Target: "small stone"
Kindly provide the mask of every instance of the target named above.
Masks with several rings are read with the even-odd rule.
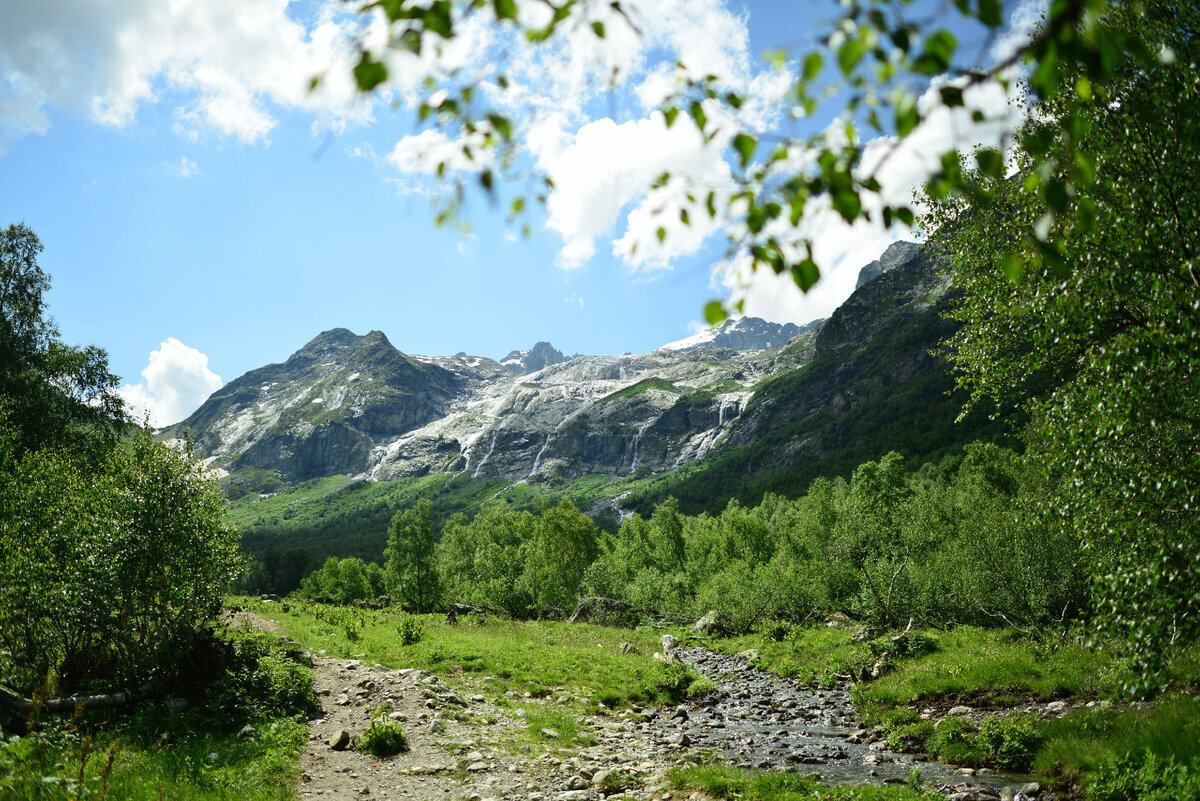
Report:
[[[522,708],[518,708],[514,713],[515,717],[522,719],[526,719],[527,715],[526,710]]]
[[[470,772],[482,772],[489,769],[488,763],[483,761],[476,761],[468,765],[467,770]]]
[[[237,735],[238,738],[248,738],[258,734],[258,730],[251,725],[247,724],[240,729]]]
[[[541,728],[541,734],[546,737],[550,739],[561,739],[561,734],[557,731],[550,728]]]
[[[1023,785],[1019,788],[1019,792],[1026,797],[1033,798],[1039,794],[1041,790],[1040,784],[1036,782],[1030,782]]]
[[[1047,711],[1056,714],[1068,711],[1069,706],[1066,701],[1058,700],[1048,703],[1046,707]]]
[[[951,708],[947,714],[952,717],[957,716],[963,717],[970,716],[973,710],[969,707],[960,705]]]
[[[332,736],[327,740],[327,744],[335,751],[340,751],[344,750],[349,746],[351,739],[349,732],[344,729],[340,729]]]
[[[573,775],[570,779],[567,786],[569,790],[584,790],[589,786],[589,782],[583,777],[579,775]]]

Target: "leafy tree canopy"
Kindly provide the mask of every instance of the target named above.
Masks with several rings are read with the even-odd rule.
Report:
[[[1170,64],[1151,69],[1134,54],[1114,59],[1103,92],[1063,93],[1050,98],[1018,135],[1020,157],[1015,176],[962,164],[962,178],[977,189],[960,198],[928,194],[934,244],[952,264],[956,282],[966,290],[954,315],[965,324],[948,344],[961,384],[977,399],[987,396],[1028,406],[1030,452],[1061,482],[1059,491],[1043,500],[1043,515],[1080,534],[1093,553],[1097,615],[1104,631],[1128,643],[1144,677],[1128,689],[1140,693],[1154,689],[1172,645],[1200,637],[1200,462],[1196,434],[1200,426],[1200,184],[1193,166],[1200,157],[1199,8],[1196,3],[1148,3],[1138,7],[1113,7],[1103,22],[1137,52],[1169,53]],[[1089,78],[1082,64],[1063,66],[1063,81],[1080,85]],[[1048,221],[1046,189],[1062,187],[1052,204],[1062,215]],[[1091,176],[1086,193],[1073,190],[1072,177],[1083,169]]]
[[[122,399],[114,392],[119,379],[108,368],[106,351],[95,346],[73,347],[61,342],[58,329],[46,312],[44,295],[50,287],[50,278],[37,263],[43,246],[34,232],[24,224],[12,224],[0,232],[0,400],[7,409],[8,423],[15,429],[18,449],[34,449],[45,446],[66,446],[77,452],[97,452],[112,441],[126,421]]]
[[[1004,23],[1001,0],[958,0],[927,19],[910,2],[842,2],[840,15],[821,30],[817,48],[783,48],[768,57],[791,78],[790,90],[776,112],[776,123],[751,125],[739,111],[752,98],[727,86],[715,75],[698,76],[679,64],[676,87],[659,109],[667,126],[692,124],[711,146],[725,150],[734,169],[730,187],[686,185],[658,210],[664,220],[678,218],[686,226],[705,215],[725,226],[731,251],[753,266],[787,274],[806,292],[820,277],[805,212],[829,207],[849,224],[861,219],[914,224],[914,206],[886,195],[876,175],[888,156],[868,158],[864,134],[893,136],[892,152],[938,110],[964,107],[964,92],[993,83],[1008,92],[1016,75],[1027,73],[1030,100],[1036,104],[1067,96],[1104,101],[1125,55],[1149,71],[1172,62],[1173,55],[1111,23],[1108,0],[1053,0],[1035,34],[999,61],[985,66],[966,62],[952,23],[975,25],[997,36]],[[354,76],[361,91],[371,92],[387,85],[389,55],[398,52],[425,57],[450,44],[473,20],[487,19],[518,48],[554,45],[583,33],[599,39],[639,32],[639,14],[654,12],[620,0],[547,0],[531,3],[500,0],[377,0],[362,5],[364,15],[382,15],[388,24],[386,40],[364,38]],[[436,218],[442,222],[455,214],[467,186],[459,171],[465,165],[485,192],[495,197],[500,179],[530,179],[519,168],[520,123],[500,111],[510,65],[503,56],[482,69],[444,70],[431,77],[418,115],[444,132],[457,149],[436,168],[454,187]],[[1063,117],[1055,137],[1027,138],[1023,146],[1039,169],[1031,171],[1043,233],[1081,211],[1064,199],[1089,186],[1095,174],[1094,154],[1081,144],[1082,122]],[[983,204],[988,187],[966,179],[957,150],[950,148],[929,183],[935,197],[964,193]],[[812,117],[823,99],[844,104],[839,126],[809,139],[793,135],[781,121]],[[512,200],[511,217],[525,213],[528,193],[545,202],[551,179],[534,175],[541,186]],[[973,155],[981,171],[1003,174],[1005,157],[998,149]],[[1063,252],[1046,245],[1033,255],[1065,266]],[[1059,144],[1071,151],[1070,169],[1054,169]],[[720,302],[705,307],[711,322],[727,314]],[[652,190],[684,178],[665,173],[653,181]],[[665,224],[656,230],[660,242],[669,234]],[[1140,15],[1142,6],[1129,5],[1129,14]]]

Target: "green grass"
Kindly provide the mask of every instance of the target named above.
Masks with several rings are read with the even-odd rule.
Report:
[[[346,659],[361,654],[364,660],[396,668],[413,667],[445,676],[492,677],[484,691],[502,697],[511,691],[518,700],[528,692],[533,697],[567,694],[579,699],[587,708],[622,707],[682,697],[695,676],[677,676],[675,671],[648,657],[657,647],[662,633],[617,629],[552,621],[516,621],[464,618],[455,626],[448,626],[441,615],[417,616],[425,627],[421,641],[405,647],[395,629],[402,613],[385,610],[364,612],[364,625],[356,640],[347,639],[345,629],[318,620],[308,604],[289,603],[287,613],[278,604],[264,605],[247,602],[255,611],[279,623],[285,634],[314,651],[325,648],[330,655]],[[616,650],[623,641],[633,644],[641,653],[623,655]]]
[[[935,652],[909,659],[888,658],[890,672],[857,690],[856,700],[868,718],[877,718],[884,710],[935,699],[985,707],[1012,705],[1024,699],[1048,700],[1076,696],[1091,698],[1114,694],[1120,685],[1123,666],[1107,654],[1085,648],[1069,640],[1057,649],[1039,646],[1006,630],[961,626],[948,631],[922,632],[936,642]],[[873,667],[887,641],[853,643],[849,631],[820,627],[798,628],[780,642],[756,634],[719,641],[713,647],[730,655],[749,648],[758,648],[763,669],[807,683],[825,683],[834,674],[849,674]]]
[[[11,738],[0,746],[0,798],[55,801],[71,798],[103,798],[136,801],[281,801],[294,798],[294,787],[299,775],[298,756],[308,737],[303,724],[287,718],[256,722],[257,734],[239,739],[235,733],[214,733],[195,715],[176,715],[170,720],[163,719],[161,732],[168,732],[175,738],[167,745],[158,740],[158,730],[135,726],[85,739],[83,731],[62,725],[29,737]]]
[[[718,764],[712,764],[675,769],[667,776],[672,789],[681,793],[700,791],[715,799],[739,799],[743,801],[810,801],[814,799],[827,799],[831,801],[929,801],[942,798],[938,793],[918,792],[908,787],[879,787],[863,785],[832,787],[822,785],[814,778],[799,774],[746,770]]]
[[[678,393],[671,381],[657,377],[650,377],[642,380],[622,389],[612,393],[602,398],[600,402],[605,403],[623,398],[632,397],[653,390],[672,393]]]
[[[1089,649],[1070,641],[1056,649],[1040,647],[1006,630],[981,629],[965,626],[936,634],[940,648],[937,652],[901,664],[897,670],[870,684],[860,697],[865,710],[898,706],[935,698],[950,698],[968,705],[1010,705],[1027,698],[1045,701],[1057,698],[1076,697],[1094,698],[1117,693],[1123,667],[1108,654]]]
[[[1096,708],[1078,710],[1065,718],[1048,722],[1044,727],[1046,744],[1035,759],[1034,766],[1039,772],[1074,779],[1127,753],[1149,752],[1161,757],[1171,757],[1183,764],[1200,759],[1200,698],[1179,694],[1171,694],[1148,708],[1112,710]]]

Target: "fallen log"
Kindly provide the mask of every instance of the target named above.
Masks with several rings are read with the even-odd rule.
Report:
[[[30,714],[39,709],[55,713],[73,712],[79,706],[89,709],[118,708],[160,696],[164,691],[156,681],[135,689],[110,693],[82,696],[76,695],[60,698],[41,700],[26,698],[0,685],[0,705],[20,714]]]

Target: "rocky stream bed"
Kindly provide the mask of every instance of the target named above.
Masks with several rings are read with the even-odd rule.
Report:
[[[310,743],[302,759],[301,797],[325,799],[435,799],[559,801],[596,801],[609,795],[637,799],[672,799],[667,773],[677,765],[721,758],[740,766],[809,773],[830,784],[904,783],[916,767],[928,786],[957,801],[1054,798],[1026,777],[955,768],[887,750],[876,732],[861,728],[845,687],[813,690],[748,666],[747,659],[722,655],[702,648],[676,648],[672,654],[714,682],[718,690],[706,698],[672,707],[636,709],[579,717],[578,743],[571,744],[550,728],[530,734],[526,705],[543,705],[571,710],[579,699],[563,693],[543,699],[489,693],[490,678],[461,679],[452,688],[431,674],[411,669],[396,670],[317,655],[313,660],[324,713],[310,723]],[[390,716],[404,724],[412,750],[394,757],[378,758],[354,750],[354,738],[368,726],[372,710],[387,704]]]

